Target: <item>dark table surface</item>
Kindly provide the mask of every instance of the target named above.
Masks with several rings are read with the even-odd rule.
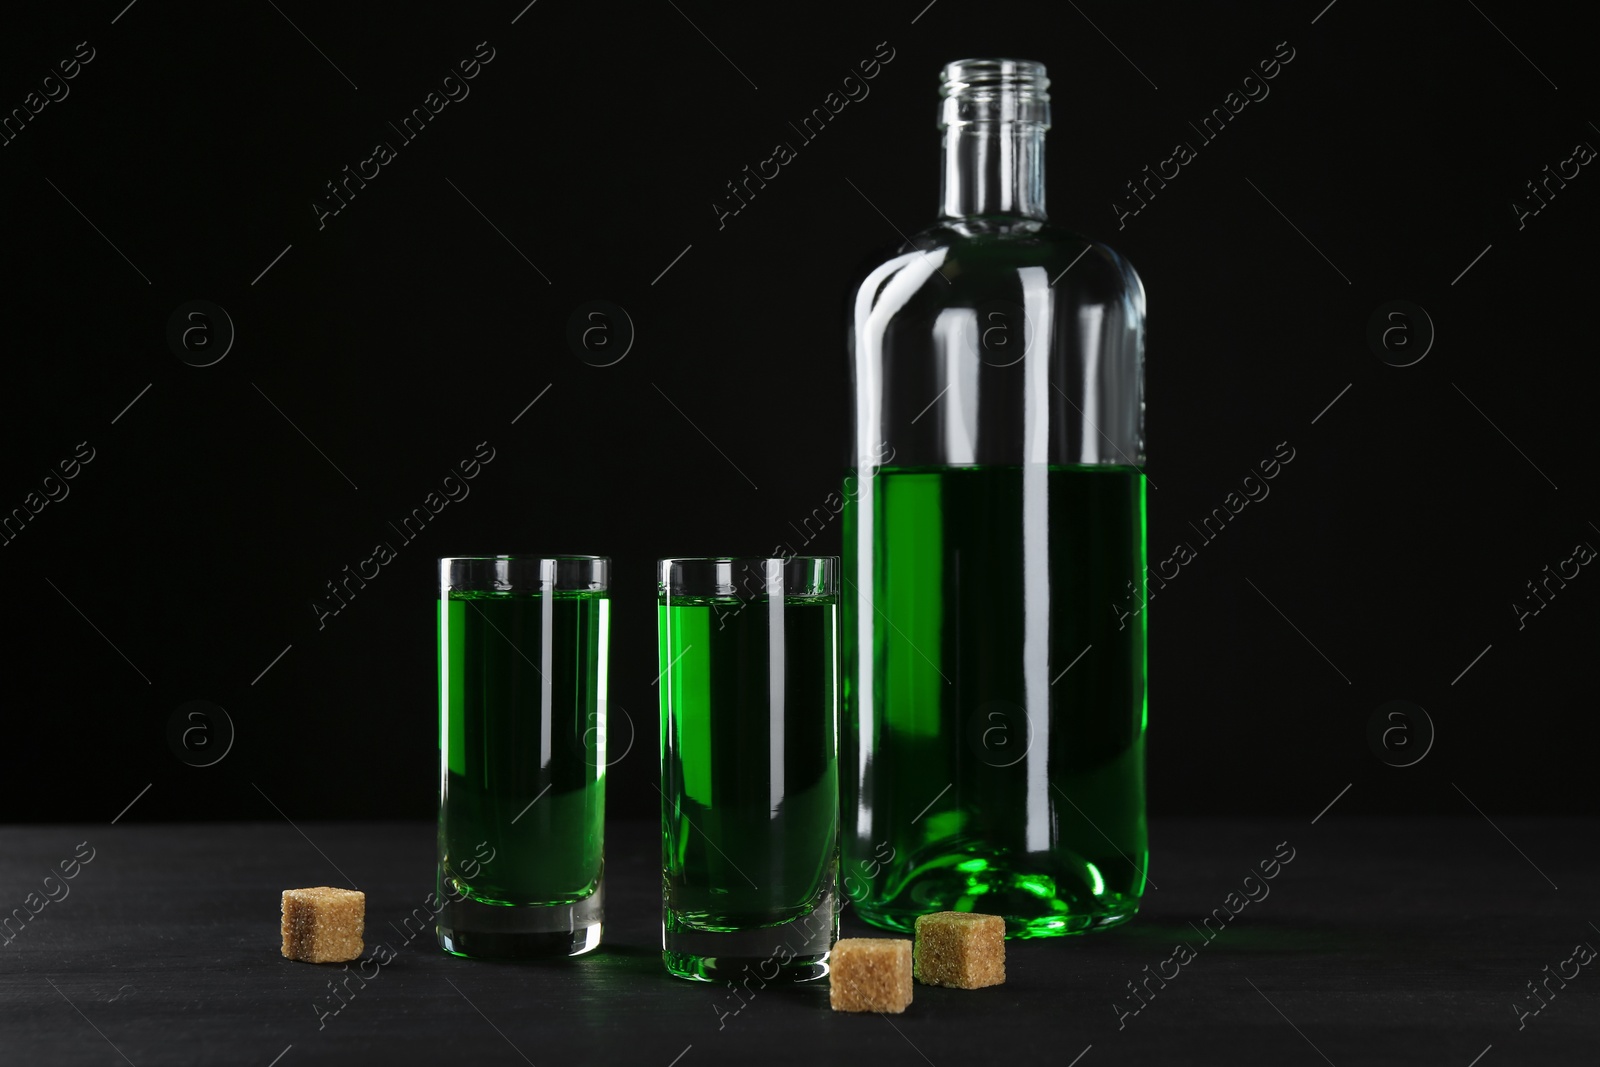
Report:
[[[38,914],[8,928],[0,959],[0,1064],[301,1064],[314,1062],[538,1064],[629,1063],[684,1067],[713,1062],[893,1063],[946,1066],[1011,1057],[1082,1067],[1122,1064],[1439,1064],[1453,1067],[1597,1063],[1600,1046],[1600,962],[1575,970],[1574,947],[1600,944],[1600,881],[1595,820],[1342,820],[1331,814],[1319,821],[1162,819],[1152,825],[1153,880],[1141,916],[1123,928],[1087,937],[1008,943],[1008,983],[974,992],[916,986],[914,1003],[901,1017],[831,1013],[825,982],[745,994],[668,977],[659,963],[657,847],[653,826],[625,823],[608,828],[607,919],[602,948],[581,959],[532,964],[479,963],[442,955],[429,935],[407,938],[403,921],[432,891],[433,828],[409,823],[281,823],[12,827],[0,831],[0,906]],[[284,887],[354,884],[367,893],[367,953],[385,941],[396,955],[362,984],[358,971],[286,961],[279,955],[279,897]],[[1215,909],[1237,905],[1252,869],[1291,848],[1294,859],[1210,941],[1196,927]],[[1158,970],[1173,976],[1138,1011],[1126,985]],[[330,982],[356,973],[339,1013],[326,1015]],[[69,882],[43,881],[61,862],[94,850]],[[1180,942],[1192,949],[1186,963],[1167,963]],[[846,916],[846,935],[871,933]]]

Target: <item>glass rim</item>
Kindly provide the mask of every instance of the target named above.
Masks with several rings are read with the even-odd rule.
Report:
[[[838,597],[839,556],[808,556],[766,557],[713,556],[709,557],[664,557],[658,561],[656,569],[657,595],[668,601],[680,597],[725,596],[756,598],[769,595]]]
[[[561,554],[522,554],[447,556],[437,558],[439,563],[454,562],[506,561],[542,561],[611,562],[611,557],[603,555]]]
[[[610,591],[613,563],[609,557],[569,555],[500,555],[440,557],[437,566],[441,599],[459,592],[521,592]]]
[[[695,557],[660,557],[657,561],[658,565],[669,563],[763,563],[772,562],[787,563],[791,562],[838,561],[841,557],[834,555],[795,555],[791,556],[709,556]]]

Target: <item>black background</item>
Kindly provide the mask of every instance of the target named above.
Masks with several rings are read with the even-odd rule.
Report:
[[[1152,562],[1189,540],[1200,552],[1151,606],[1150,796],[1153,813],[1315,813],[1343,790],[1341,814],[1595,811],[1589,749],[1569,739],[1593,713],[1594,588],[1586,569],[1519,630],[1511,601],[1581,541],[1600,544],[1591,468],[1593,242],[1599,179],[1585,169],[1520,229],[1511,201],[1581,141],[1598,144],[1591,39],[1550,11],[1523,5],[1252,4],[1221,7],[938,2],[873,5],[583,4],[232,6],[114,1],[13,14],[0,45],[0,105],[9,112],[84,40],[95,57],[0,153],[7,332],[0,511],[10,513],[84,440],[95,459],[0,551],[7,589],[4,813],[9,820],[109,819],[138,795],[133,819],[428,817],[436,790],[435,557],[490,552],[592,552],[614,556],[611,812],[648,817],[658,805],[653,564],[657,556],[839,550],[836,524],[804,547],[793,528],[837,487],[846,455],[849,398],[842,299],[854,271],[933,219],[937,193],[936,84],[941,63],[968,55],[1021,55],[1048,64],[1054,112],[1048,162],[1051,217],[1127,254],[1150,294],[1147,388]],[[895,52],[876,78],[746,209],[719,229],[712,203],[883,42]],[[1438,337],[1420,364],[1390,367],[1365,340],[1373,310],[1400,298],[1425,307]],[[197,369],[168,347],[168,316],[195,298],[225,307],[238,334],[224,360]],[[1403,770],[1384,765],[1367,738],[1374,710],[1397,698],[1425,707],[1437,734],[1424,759]],[[187,767],[168,744],[168,718],[195,698],[225,707],[238,735],[215,766]],[[621,363],[591,367],[566,340],[573,311],[597,298],[625,307],[637,336]],[[1189,530],[1284,441],[1295,461],[1210,545]],[[484,40],[495,58],[412,144],[388,131]],[[486,440],[496,457],[411,545],[388,530]],[[1282,42],[1295,56],[1212,144],[1190,130]],[[397,158],[320,228],[311,204],[379,139],[397,143]],[[1120,231],[1112,200],[1182,140],[1199,155]],[[311,601],[386,539],[399,556],[320,629]],[[1406,753],[1427,748],[1413,716]]]

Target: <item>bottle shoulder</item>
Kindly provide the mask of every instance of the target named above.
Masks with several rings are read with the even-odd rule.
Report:
[[[1083,243],[1088,239],[1068,228],[1050,220],[1005,216],[986,216],[966,218],[943,218],[919,231],[908,240],[907,245],[931,243],[953,245],[971,242],[979,244],[1005,242],[1031,244]]]
[[[1099,299],[1125,298],[1143,309],[1144,289],[1139,275],[1127,258],[1108,245],[1050,221],[1010,217],[943,219],[910,236],[887,258],[862,274],[856,293],[873,301],[875,294],[910,283],[916,290],[931,282],[957,303],[996,286],[1008,289],[1016,284],[1020,273],[1042,271],[1050,287],[1098,294]]]

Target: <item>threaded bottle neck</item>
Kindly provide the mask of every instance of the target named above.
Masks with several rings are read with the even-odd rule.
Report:
[[[943,133],[944,154],[940,216],[946,218],[1005,215],[1045,219],[1044,135],[1050,124],[1048,82],[1044,66],[1034,61],[1006,59],[976,59],[951,62],[942,70],[939,125]]]

